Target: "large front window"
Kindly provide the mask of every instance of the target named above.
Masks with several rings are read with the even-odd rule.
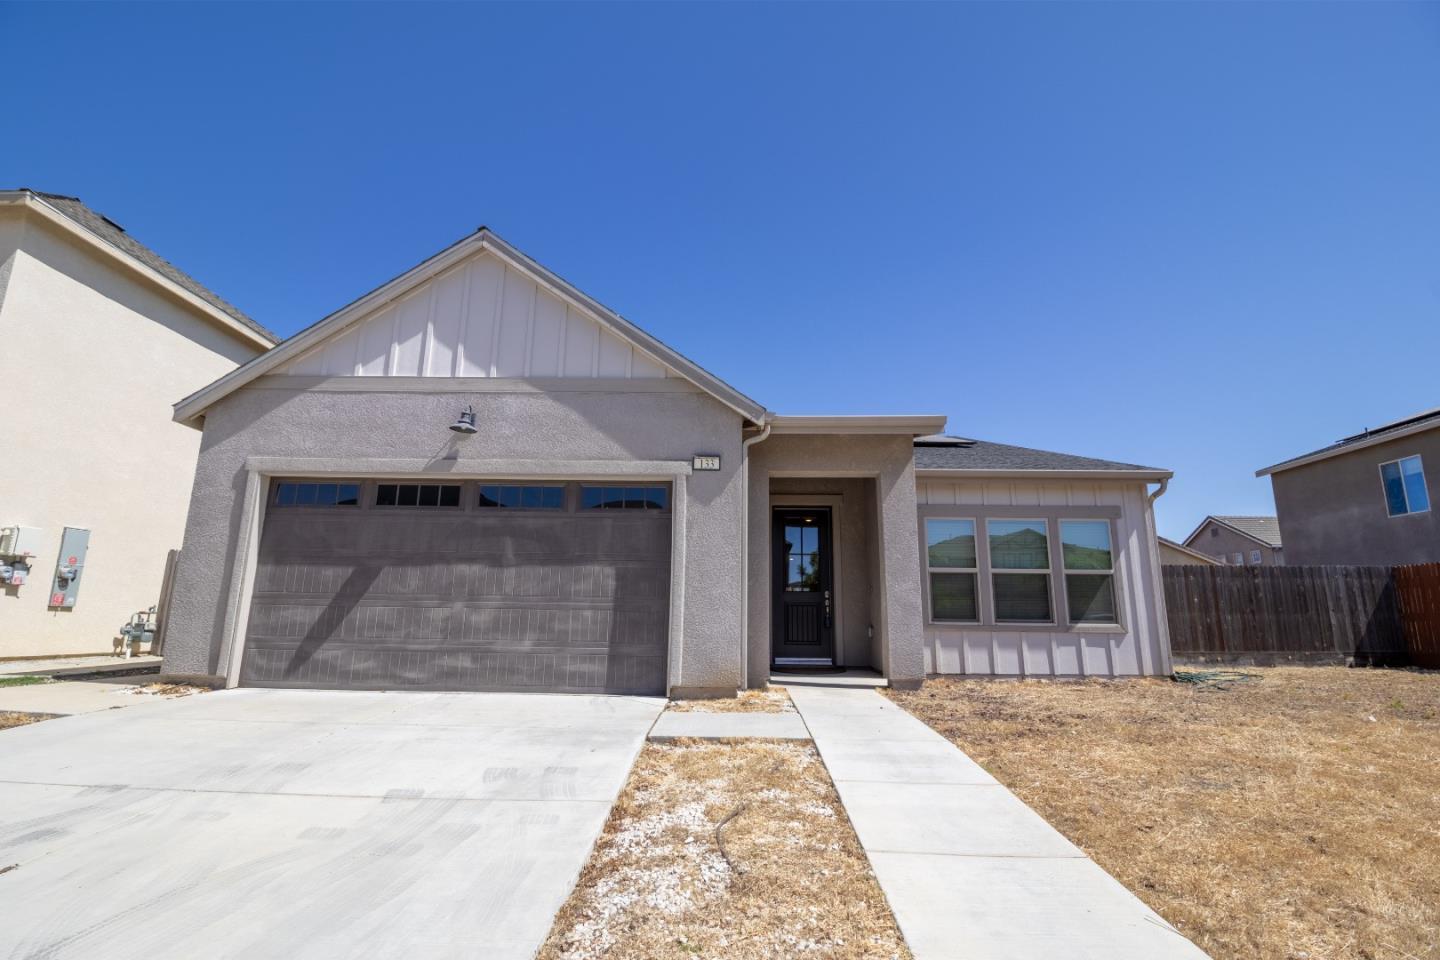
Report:
[[[931,618],[936,621],[963,622],[978,622],[978,571],[975,521],[968,519],[930,519],[926,521],[927,558],[930,592]]]
[[[1068,620],[1076,624],[1092,623],[1117,624],[1110,522],[1103,520],[1060,520],[1060,530]]]
[[[1050,596],[1050,567],[1047,522],[1043,520],[991,520],[986,523],[994,605],[994,618],[997,623],[1050,623],[1053,618]]]
[[[1380,464],[1380,470],[1388,515],[1392,517],[1429,511],[1430,507],[1428,494],[1421,457],[1416,455]]]

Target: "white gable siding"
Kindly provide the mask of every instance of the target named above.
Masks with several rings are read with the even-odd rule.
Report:
[[[1154,530],[1145,484],[1117,482],[976,480],[958,481],[924,478],[917,481],[918,506],[957,507],[953,516],[966,517],[965,507],[1036,507],[1063,518],[1064,507],[1118,507],[1121,513],[1115,524],[1115,585],[1123,632],[1037,627],[994,630],[979,626],[931,623],[926,609],[926,669],[928,673],[1015,676],[1128,676],[1163,673],[1168,670],[1168,647],[1159,577],[1158,551],[1152,549]],[[1053,604],[1064,602],[1060,584],[1052,584]],[[923,551],[926,536],[922,519],[920,537]],[[983,536],[983,523],[977,525],[977,534]]]
[[[554,378],[662,378],[676,375],[650,356],[602,327],[599,323],[493,256],[482,254],[453,267],[278,369],[280,375],[356,376]]]

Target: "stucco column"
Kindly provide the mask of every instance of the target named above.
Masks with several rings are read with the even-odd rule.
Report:
[[[923,645],[924,641],[920,580],[916,486],[913,457],[907,437],[903,454],[888,458],[876,482],[876,508],[879,569],[880,607],[884,672],[893,687],[917,687],[924,679]]]
[[[748,579],[747,610],[747,658],[746,683],[749,688],[761,688],[767,684],[771,666],[771,632],[770,509],[770,479],[763,455],[757,455],[758,447],[751,454],[747,515],[748,537],[745,575]]]

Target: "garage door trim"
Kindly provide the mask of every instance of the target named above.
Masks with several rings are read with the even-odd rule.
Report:
[[[249,457],[246,463],[246,484],[241,503],[240,526],[235,540],[222,641],[217,667],[224,675],[227,689],[238,686],[270,483],[277,477],[296,478],[426,481],[465,480],[599,482],[651,481],[671,483],[671,558],[666,675],[665,687],[667,695],[682,674],[684,625],[683,621],[686,556],[686,488],[692,465],[687,461],[442,460],[447,469],[435,469],[436,461],[405,459],[367,459]]]

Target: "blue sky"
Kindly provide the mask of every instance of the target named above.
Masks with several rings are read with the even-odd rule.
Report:
[[[1161,532],[1180,539],[1206,513],[1270,513],[1270,490],[1253,470],[1440,400],[1440,4],[555,5],[19,5],[0,5],[11,93],[0,133],[0,183],[77,195],[273,329],[288,335],[483,224],[757,399],[783,413],[945,413],[960,434],[1171,468],[1178,477],[1158,506]]]

